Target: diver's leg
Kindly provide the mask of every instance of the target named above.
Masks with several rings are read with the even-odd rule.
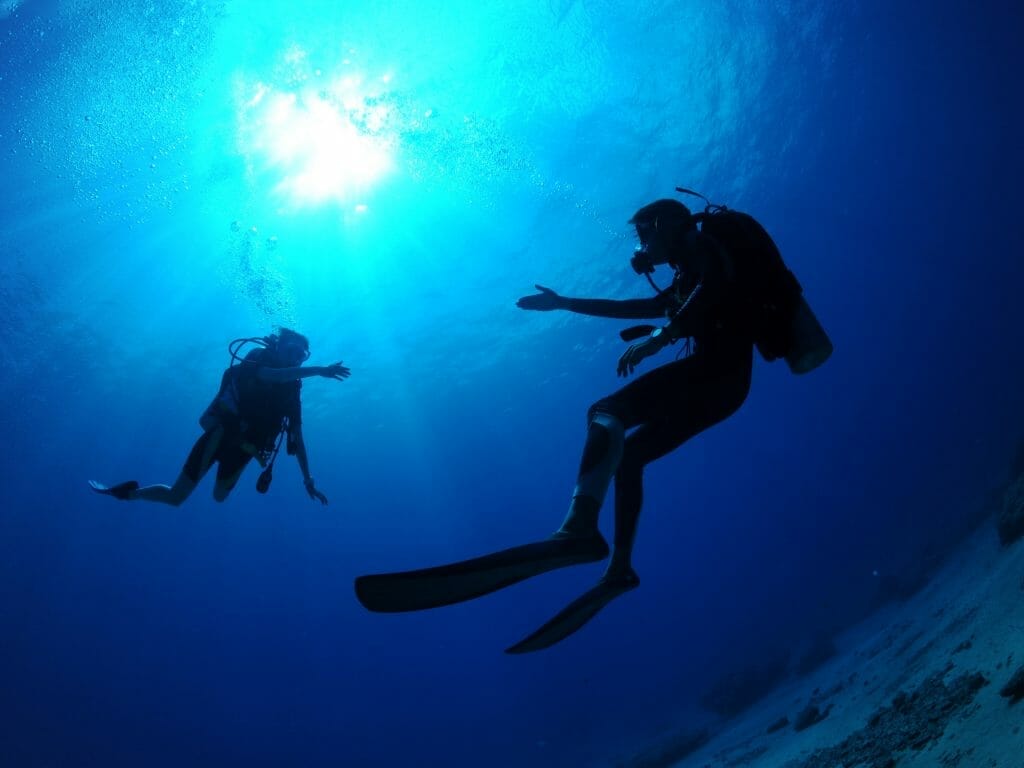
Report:
[[[656,419],[641,425],[626,439],[622,459],[615,477],[615,528],[612,556],[605,575],[605,579],[636,578],[630,565],[643,497],[643,473],[645,466],[675,450],[686,441],[725,419],[740,407],[749,389],[749,371],[739,370],[735,376],[710,378],[698,367],[679,366],[675,393],[683,407],[671,410],[661,419]]]
[[[615,477],[615,527],[612,557],[605,574],[605,579],[613,579],[632,573],[631,559],[643,498],[643,470],[647,464],[669,453],[700,431],[699,427],[676,423],[653,422],[639,426],[626,440],[622,459]]]
[[[569,510],[556,536],[573,536],[590,535],[597,532],[598,513],[603,503],[608,487],[621,459],[624,439],[624,428],[622,422],[614,415],[602,412],[593,412],[588,429],[575,488]]]
[[[192,448],[183,468],[173,486],[160,484],[143,487],[136,490],[131,498],[178,506],[186,500],[209,469],[215,459],[223,434],[223,428],[218,428],[202,434]]]
[[[142,487],[136,490],[132,498],[134,500],[141,500],[167,504],[173,506],[179,506],[190,496],[197,484],[183,471],[178,477],[173,485],[158,484]]]
[[[224,446],[221,451],[213,494],[213,498],[218,502],[224,502],[239,480],[241,475],[251,459],[252,455],[242,450],[240,446]]]
[[[173,506],[180,506],[197,486],[183,471],[176,480],[173,486],[158,484],[143,487],[136,490],[133,499],[149,501],[167,504]]]
[[[596,532],[598,516],[611,480],[615,474],[622,456],[625,431],[655,417],[670,403],[679,374],[676,369],[687,361],[657,368],[639,377],[610,395],[593,404],[589,411],[589,425],[576,485],[568,513],[556,536],[570,536]]]

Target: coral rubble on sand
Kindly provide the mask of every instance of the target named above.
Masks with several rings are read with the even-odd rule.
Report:
[[[979,673],[962,674],[946,685],[942,675],[937,673],[926,679],[916,690],[909,694],[902,692],[895,697],[891,706],[880,708],[871,718],[865,727],[853,733],[838,745],[816,751],[806,760],[791,763],[787,768],[833,768],[837,766],[853,765],[878,768],[894,765],[898,753],[906,749],[921,750],[941,737],[949,720],[971,703],[977,692],[989,682]]]

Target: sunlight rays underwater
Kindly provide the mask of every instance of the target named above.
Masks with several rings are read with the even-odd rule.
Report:
[[[514,301],[539,280],[570,294],[619,296],[648,290],[628,273],[632,236],[625,220],[636,207],[685,183],[732,202],[788,165],[786,136],[800,128],[796,94],[808,82],[770,81],[768,73],[791,52],[774,39],[781,16],[805,30],[793,47],[807,44],[822,21],[805,2],[758,8],[663,2],[642,4],[625,15],[611,2],[451,3],[425,11],[423,2],[379,4],[228,2],[166,4],[58,2],[72,42],[61,47],[16,116],[27,152],[61,192],[19,223],[18,236],[56,246],[25,260],[25,270],[39,273],[39,302],[70,314],[75,343],[57,347],[63,369],[81,370],[93,389],[68,396],[88,418],[72,426],[76,435],[100,421],[105,460],[161,473],[179,459],[169,423],[192,427],[224,362],[226,341],[288,324],[310,334],[316,364],[342,359],[353,368],[353,380],[337,388],[311,383],[308,412],[316,459],[340,491],[369,477],[358,514],[337,518],[338,548],[362,547],[376,557],[395,543],[382,534],[393,521],[369,515],[387,492],[429,487],[433,503],[392,512],[410,527],[434,532],[430,550],[475,551],[485,534],[556,525],[549,502],[569,489],[586,403],[616,380],[607,363],[619,349],[614,330],[516,310]],[[512,675],[530,701],[521,730],[556,733],[563,722],[558,698],[538,702],[534,680],[493,664],[486,648],[487,675]],[[205,497],[190,511],[202,525],[254,526],[242,504],[209,514]],[[133,427],[121,436],[94,401],[114,403]],[[777,157],[750,137],[779,135]],[[276,523],[294,533],[300,529],[283,505]],[[365,477],[352,478],[340,457],[364,465]],[[572,665],[556,674],[568,682],[589,674]],[[400,473],[370,463],[401,457]],[[557,402],[529,403],[557,387]],[[618,647],[619,637],[600,634],[595,642]],[[555,725],[541,729],[531,719],[546,714]],[[453,412],[464,419],[453,432],[447,421]]]

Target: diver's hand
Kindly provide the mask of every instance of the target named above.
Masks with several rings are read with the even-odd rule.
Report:
[[[625,377],[633,373],[636,366],[644,359],[660,351],[671,342],[663,330],[659,333],[653,334],[643,341],[630,346],[620,358],[617,371],[619,376]]]
[[[314,479],[311,477],[304,480],[304,485],[307,492],[311,499],[320,501],[322,505],[328,505],[328,498],[315,487]]]
[[[519,308],[531,310],[547,311],[566,308],[566,299],[551,289],[545,287],[538,284],[534,286],[541,293],[523,297],[517,300],[516,304]]]
[[[350,376],[351,372],[349,368],[345,366],[340,361],[329,366],[324,366],[319,368],[318,374],[323,377],[342,381]]]

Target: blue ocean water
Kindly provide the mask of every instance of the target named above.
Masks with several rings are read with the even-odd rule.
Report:
[[[141,0],[8,0],[0,4],[0,201],[4,460],[0,465],[0,764],[15,766],[481,766],[622,766],[651,743],[710,718],[700,698],[719,679],[783,648],[799,648],[860,618],[878,602],[881,583],[914,583],[968,528],[986,490],[1003,479],[1022,424],[1020,187],[1024,122],[1013,73],[1021,69],[1022,12],[1015,3],[641,2],[630,8],[602,0],[506,3],[148,2]],[[837,348],[827,365],[802,378],[758,359],[751,396],[738,414],[649,468],[635,564],[643,583],[560,646],[521,658],[501,653],[599,578],[599,565],[557,572],[475,602],[416,615],[370,615],[352,596],[356,575],[443,563],[543,537],[561,522],[573,486],[590,403],[617,388],[620,322],[515,308],[537,282],[573,296],[646,297],[651,289],[629,269],[631,213],[680,184],[758,217],[774,237]],[[331,504],[310,502],[291,458],[280,460],[269,494],[257,495],[253,468],[224,505],[212,501],[210,478],[182,508],[119,503],[89,493],[86,479],[172,482],[199,431],[197,419],[216,390],[231,338],[266,334],[283,324],[308,334],[315,364],[345,360],[351,380],[307,379],[302,400],[312,471]],[[611,503],[600,521],[610,537]]]

